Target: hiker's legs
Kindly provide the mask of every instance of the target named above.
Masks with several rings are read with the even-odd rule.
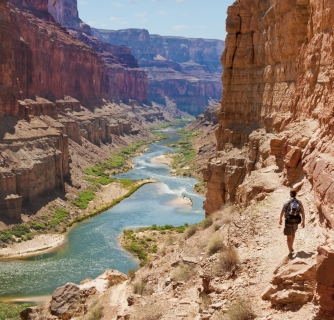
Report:
[[[295,234],[291,235],[287,235],[287,242],[288,248],[290,253],[292,253],[293,245],[295,238]]]

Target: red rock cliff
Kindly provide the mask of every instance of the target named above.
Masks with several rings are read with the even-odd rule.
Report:
[[[209,214],[219,209],[224,203],[237,201],[241,204],[246,204],[252,199],[275,190],[275,184],[260,182],[265,178],[266,167],[276,166],[281,173],[282,183],[291,186],[298,182],[308,182],[311,186],[315,204],[319,214],[319,222],[326,235],[324,246],[319,249],[319,262],[317,274],[317,301],[323,314],[334,315],[333,285],[334,287],[333,264],[334,248],[333,244],[334,172],[333,142],[334,132],[333,82],[334,58],[333,36],[334,8],[332,2],[316,0],[276,0],[272,1],[240,0],[229,7],[226,25],[227,32],[226,47],[222,59],[224,68],[223,79],[223,96],[219,119],[219,127],[216,133],[217,141],[217,156],[211,159],[207,169],[203,171],[205,179],[208,183],[208,192],[204,207]]]
[[[195,39],[179,37],[165,37],[157,35],[150,35],[148,31],[144,29],[106,30],[96,29],[92,28],[92,34],[102,41],[115,45],[125,45],[131,48],[132,53],[139,60],[139,66],[145,70],[148,75],[148,96],[150,100],[163,104],[165,104],[165,96],[174,100],[180,110],[196,115],[200,114],[208,105],[211,99],[221,100],[221,66],[219,60],[224,48],[224,42],[220,40],[202,39]]]
[[[1,70],[0,75],[0,116],[6,114],[18,114],[18,105],[17,101],[20,97],[19,86],[15,76],[15,67],[14,46],[13,31],[11,27],[11,22],[10,15],[6,0],[0,0],[0,35],[1,43],[0,47],[1,53],[0,66]]]

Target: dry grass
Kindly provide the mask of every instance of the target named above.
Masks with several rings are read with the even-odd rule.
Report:
[[[186,239],[187,239],[194,235],[198,230],[198,226],[196,225],[192,225],[190,226],[186,229],[184,234],[185,234]]]
[[[173,270],[172,275],[172,279],[175,281],[187,281],[195,274],[196,270],[194,267],[194,266],[186,264],[182,264]]]
[[[206,251],[208,256],[210,256],[220,251],[226,247],[224,243],[222,238],[219,235],[215,234],[210,238],[210,239],[207,245]]]
[[[228,247],[220,254],[219,259],[219,264],[221,269],[227,272],[231,271],[232,269],[238,265],[240,261],[239,258],[238,254],[235,248],[230,246],[231,247]]]
[[[151,302],[143,306],[140,306],[136,307],[131,318],[131,319],[138,320],[157,320],[161,318],[164,312],[164,311],[161,305],[156,303]]]
[[[154,291],[152,286],[147,284],[147,283],[142,280],[138,281],[139,282],[134,283],[133,287],[133,291],[135,294],[144,295],[151,295]]]
[[[208,217],[201,221],[200,226],[203,228],[201,229],[206,229],[212,225],[213,223],[213,219],[210,217]]]
[[[135,278],[135,270],[131,269],[129,270],[128,271],[128,277],[131,279]]]
[[[222,318],[222,319],[231,320],[252,320],[256,318],[256,315],[254,311],[250,302],[250,301],[239,298],[231,305],[226,315],[226,318]]]
[[[101,303],[95,303],[94,305],[90,307],[90,310],[85,319],[88,320],[99,320],[103,317],[104,313],[103,311],[103,307]]]
[[[211,304],[212,304],[212,300],[210,296],[206,294],[204,294],[200,296],[200,307],[203,311],[204,310],[208,309]]]

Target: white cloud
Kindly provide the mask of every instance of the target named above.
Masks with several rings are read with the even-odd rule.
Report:
[[[173,29],[176,30],[183,30],[188,28],[188,26],[186,25],[176,25],[178,26],[173,26]]]
[[[158,11],[160,12],[156,12],[161,15],[166,15],[170,13],[166,11]]]
[[[115,2],[114,3],[113,1],[112,6],[117,7],[122,7],[123,5],[123,4]]]
[[[87,5],[87,2],[85,1],[79,1],[79,4],[83,5]]]
[[[113,23],[113,25],[125,25],[129,23],[129,22],[121,18],[113,17],[110,18],[110,19]]]
[[[147,14],[146,12],[141,12],[143,13],[136,13],[135,12],[134,17],[142,18],[144,18],[148,15]]]

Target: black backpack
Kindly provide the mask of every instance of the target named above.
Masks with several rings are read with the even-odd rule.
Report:
[[[292,225],[295,224],[300,224],[302,220],[301,215],[301,207],[298,200],[296,198],[292,198],[294,199],[290,200],[286,208],[286,212],[285,214],[286,220],[286,224]]]

